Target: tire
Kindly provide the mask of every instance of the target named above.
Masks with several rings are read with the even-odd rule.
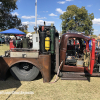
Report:
[[[16,64],[11,67],[10,70],[11,73],[14,78],[21,81],[31,81],[35,79],[38,75],[39,73],[39,69],[35,66],[29,63],[23,62]]]

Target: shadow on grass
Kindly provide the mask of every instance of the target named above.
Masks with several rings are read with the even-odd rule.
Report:
[[[3,46],[3,44],[0,44],[0,46]]]
[[[36,80],[35,81],[43,78],[41,73],[40,72],[36,79],[35,79],[32,81]],[[55,75],[55,73],[52,73],[51,75],[51,79],[50,82],[52,80]]]
[[[21,85],[20,81],[14,80],[15,79],[8,76],[12,76],[11,75],[8,69],[10,67],[8,65],[3,58],[4,57],[0,57],[0,90],[8,89],[13,88],[19,88]],[[3,81],[2,82],[2,80],[3,80]]]
[[[11,76],[4,81],[0,81],[0,90],[3,90],[8,89],[15,88],[12,93],[9,94],[6,99],[7,100],[12,96],[14,92],[16,92],[19,87],[21,86],[21,82],[17,80],[16,80],[10,75]],[[0,91],[0,92],[1,92],[2,91]]]
[[[21,86],[21,82],[15,79],[11,76],[4,81],[0,81],[0,90],[10,89],[13,88],[17,88],[17,89]]]

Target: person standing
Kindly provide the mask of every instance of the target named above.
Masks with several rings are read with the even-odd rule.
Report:
[[[9,44],[9,37],[7,35],[6,40],[7,47]]]

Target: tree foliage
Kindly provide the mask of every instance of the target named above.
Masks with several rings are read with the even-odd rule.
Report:
[[[91,35],[92,38],[97,38],[97,35]]]
[[[24,32],[26,35],[28,32],[28,25],[22,25],[18,27],[19,30]]]
[[[0,29],[3,30],[13,28],[17,27],[15,28],[18,28],[21,24],[21,20],[16,16],[18,15],[12,15],[11,12],[16,9],[18,9],[16,4],[17,0],[0,0]]]
[[[81,32],[85,32],[85,35],[90,35],[91,34],[92,35],[93,34],[93,30],[92,25],[93,24],[92,21],[94,19],[94,15],[92,12],[91,14],[89,13],[88,12],[85,8],[86,7],[82,7],[80,8],[75,5],[70,5],[72,6],[68,6],[66,10],[66,12],[64,12],[61,16],[60,14],[60,19],[62,19],[62,32],[64,33],[69,30],[71,30]]]

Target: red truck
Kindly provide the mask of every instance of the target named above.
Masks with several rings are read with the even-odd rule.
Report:
[[[39,26],[38,33],[40,34],[33,35],[34,40],[33,41],[33,48],[23,48],[23,46],[20,48],[14,48],[10,50],[5,52],[5,56],[2,57],[1,55],[0,60],[0,79],[2,80],[6,79],[8,71],[10,70],[10,73],[17,79],[23,81],[29,81],[34,80],[38,75],[40,71],[41,73],[43,78],[43,82],[50,82],[51,80],[51,73],[53,72],[57,73],[60,67],[60,72],[59,75],[62,78],[60,79],[75,80],[85,80],[91,77],[92,76],[100,76],[100,70],[98,64],[99,64],[98,59],[95,52],[95,39],[79,34],[75,33],[67,33],[63,34],[61,38],[60,45],[59,44],[59,35],[56,31],[56,30],[55,26],[51,25],[52,26]],[[92,40],[92,49],[89,48],[89,41]],[[62,66],[59,67],[59,64],[60,65]],[[36,45],[36,49],[35,47]]]

